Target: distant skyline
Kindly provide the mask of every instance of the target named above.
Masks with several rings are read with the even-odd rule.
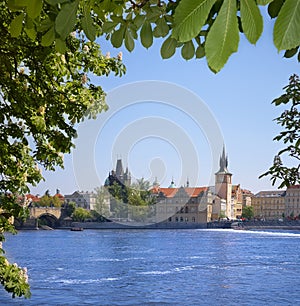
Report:
[[[282,53],[278,53],[272,42],[272,28],[269,21],[265,25],[263,35],[256,46],[252,46],[242,35],[238,52],[233,55],[223,69],[217,74],[211,73],[204,59],[186,61],[181,58],[179,51],[172,59],[162,60],[159,53],[161,42],[156,40],[153,46],[146,51],[137,41],[137,46],[132,53],[128,53],[125,48],[115,49],[104,39],[99,40],[103,53],[109,52],[112,56],[117,55],[119,51],[123,51],[123,60],[127,68],[127,74],[120,79],[113,76],[98,78],[93,80],[97,85],[101,85],[108,94],[108,105],[116,112],[99,114],[95,122],[84,122],[79,128],[77,147],[71,155],[65,155],[65,169],[44,173],[46,181],[30,189],[32,193],[43,194],[48,188],[52,194],[59,188],[65,195],[77,190],[92,190],[104,182],[106,175],[115,167],[117,158],[122,158],[124,167],[128,166],[134,178],[159,179],[162,186],[167,187],[173,178],[179,188],[189,176],[192,185],[203,186],[211,183],[212,178],[219,165],[216,157],[220,155],[224,143],[229,162],[228,169],[233,175],[233,184],[240,184],[242,188],[250,190],[255,193],[262,190],[272,190],[279,186],[272,186],[268,177],[259,180],[258,176],[266,171],[272,163],[274,156],[281,148],[280,144],[272,140],[281,129],[273,120],[282,113],[283,107],[276,107],[270,102],[283,93],[282,88],[288,84],[289,78],[294,73],[299,74],[299,65],[296,58],[284,59]],[[140,101],[131,105],[129,100],[142,91],[141,84],[149,84],[149,80],[168,86],[179,88],[179,92],[190,94],[195,97],[195,101],[182,101],[179,94],[175,97],[165,97],[166,102],[159,99]],[[203,119],[194,119],[201,117],[203,107],[208,109],[215,124],[209,127],[203,125]],[[220,131],[215,148],[211,145],[213,137],[207,136],[216,125]],[[129,101],[124,101],[124,96],[114,97],[114,93],[122,92],[124,88],[132,90],[127,93]],[[80,133],[87,124],[94,132],[89,134]],[[87,156],[78,154],[79,150],[86,143]],[[95,169],[94,173],[89,173],[86,163]],[[192,102],[193,109],[189,108]],[[178,97],[178,101],[172,104]]]

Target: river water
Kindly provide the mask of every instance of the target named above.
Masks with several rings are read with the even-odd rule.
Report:
[[[0,305],[127,305],[300,305],[300,232],[212,230],[87,230],[80,232],[73,232],[65,230],[41,231],[21,231],[15,236],[8,235],[4,245],[10,260],[28,268],[32,294],[31,299],[12,299],[1,287],[0,292]]]

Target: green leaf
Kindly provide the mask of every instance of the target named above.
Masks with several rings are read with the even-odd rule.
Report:
[[[145,22],[142,27],[141,30],[140,34],[141,38],[141,42],[144,47],[148,49],[153,43],[153,35],[151,25],[148,21],[145,21]]]
[[[205,56],[205,49],[203,45],[199,45],[196,51],[196,58],[201,58]]]
[[[274,26],[274,43],[278,51],[283,50],[287,50],[292,49],[300,45],[300,1],[296,0],[286,0],[282,7],[280,11],[277,19]]]
[[[258,7],[255,2],[255,0],[244,0],[240,2],[240,6],[241,20],[244,33],[246,36],[250,43],[255,44],[259,38],[262,32],[263,28],[263,20]]]
[[[192,41],[188,41],[190,42],[185,43],[181,50],[181,54],[184,59],[187,60],[192,59],[195,54],[195,49],[194,45]]]
[[[8,8],[12,11],[16,11],[23,10],[28,4],[28,0],[9,0],[7,3]]]
[[[111,38],[111,42],[114,47],[117,48],[121,47],[125,34],[126,28],[124,25],[121,25],[119,29],[112,34]]]
[[[181,42],[185,42],[190,40],[199,34],[202,27],[207,19],[209,13],[216,0],[181,0],[178,5],[175,11],[174,18],[174,27],[172,33],[172,37]]]
[[[275,0],[257,0],[256,3],[257,1],[257,5],[266,5],[271,2]]]
[[[46,2],[52,6],[54,6],[58,4],[62,4],[68,2],[70,2],[70,0],[45,0],[45,2]]]
[[[127,49],[127,50],[131,52],[134,48],[134,39],[133,39],[131,34],[130,31],[126,31],[125,34],[125,46]]]
[[[62,54],[66,52],[67,47],[66,46],[65,40],[63,40],[59,38],[58,37],[55,41],[55,49]]]
[[[24,27],[26,28],[24,29],[26,33],[31,40],[35,40],[36,38],[37,33],[35,29],[33,28],[28,28]]]
[[[18,37],[21,33],[23,25],[24,14],[19,14],[21,15],[16,16],[12,21],[9,28],[10,33],[12,37]]]
[[[223,4],[217,17],[208,33],[207,38],[205,44],[205,51],[207,60],[209,66],[212,71],[216,72],[220,71],[227,61],[229,57],[232,53],[236,52],[238,48],[239,38],[238,22],[236,14],[237,13],[236,0],[224,0]]]
[[[46,128],[45,119],[41,116],[32,116],[31,119],[32,123],[36,128],[38,131],[42,132],[46,130]]]
[[[162,58],[165,59],[172,57],[174,54],[176,49],[177,43],[176,39],[172,38],[174,37],[169,36],[163,43],[160,51]]]
[[[133,19],[133,22],[136,26],[138,30],[143,24],[145,19],[145,16],[143,15],[138,15]]]
[[[43,0],[29,0],[27,6],[27,12],[30,18],[31,17],[33,19],[40,15],[42,8],[43,4]]]
[[[102,27],[102,31],[105,33],[108,33],[112,31],[117,25],[119,23],[108,21],[106,23],[105,21]]]
[[[50,46],[54,41],[55,37],[55,33],[54,26],[53,26],[42,36],[41,45],[44,46]]]
[[[90,41],[94,41],[96,37],[96,28],[93,23],[93,20],[90,14],[90,12],[85,6],[84,11],[84,15],[82,21],[82,27],[84,31],[85,34]]]
[[[268,12],[271,18],[273,18],[277,17],[282,6],[285,0],[274,0],[268,7]]]
[[[69,34],[72,30],[76,22],[78,5],[79,4],[79,0],[75,0],[74,2],[63,4],[61,10],[58,14],[55,21],[55,29],[62,39],[65,39]]]
[[[156,27],[154,28],[153,35],[156,37],[164,37],[168,34],[170,29],[167,23],[165,18],[163,17],[161,18],[159,18],[156,23]]]
[[[123,12],[123,8],[122,5],[117,5],[113,12],[115,12],[113,13],[117,16],[122,16]]]
[[[297,47],[295,48],[290,50],[286,50],[285,54],[284,52],[284,57],[286,58],[290,58],[294,56],[297,52],[299,47]]]
[[[53,21],[49,18],[47,18],[41,22],[38,28],[39,33],[40,32],[44,32],[48,30],[49,28],[54,26],[54,21]]]

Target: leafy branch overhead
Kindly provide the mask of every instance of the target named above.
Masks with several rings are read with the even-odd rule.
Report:
[[[117,49],[124,44],[127,50],[132,51],[135,46],[135,41],[139,39],[144,47],[148,48],[152,45],[155,38],[162,40],[161,53],[162,58],[169,58],[173,56],[177,49],[181,49],[181,55],[185,60],[206,57],[208,65],[212,71],[217,72],[221,70],[231,55],[238,50],[240,32],[244,35],[251,44],[255,44],[260,37],[263,30],[263,20],[259,6],[268,6],[268,12],[271,18],[276,18],[273,35],[274,44],[279,51],[286,50],[285,57],[291,57],[298,53],[300,44],[300,2],[296,0],[169,0],[162,1],[158,0],[19,0],[8,0],[9,9],[18,13],[12,21],[10,27],[11,36],[18,37],[23,30],[33,41],[37,35],[42,35],[42,45],[47,46],[55,43],[56,49],[61,52],[66,49],[65,40],[73,30],[83,30],[87,38],[93,42],[98,36],[105,36]]]

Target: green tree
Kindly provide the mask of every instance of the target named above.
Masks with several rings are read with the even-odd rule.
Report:
[[[245,206],[244,208],[243,206],[242,214],[242,218],[247,218],[245,219],[251,220],[254,216],[254,211],[253,206]]]
[[[77,207],[79,208],[76,208],[72,215],[73,220],[75,221],[82,222],[86,221],[86,220],[91,218],[92,216],[90,212],[90,211],[87,210],[81,207]]]
[[[272,140],[284,142],[284,148],[278,152],[274,159],[273,164],[268,171],[259,177],[270,175],[273,186],[277,180],[282,180],[278,188],[287,187],[295,184],[300,183],[300,81],[297,75],[290,76],[289,84],[283,88],[286,92],[273,101],[276,106],[285,105],[286,108],[279,117],[275,118],[275,120],[284,130]],[[295,166],[285,166],[280,157],[285,157],[285,164],[295,164]]]
[[[46,207],[51,207],[49,206],[56,207],[61,207],[62,203],[60,199],[57,196],[53,196],[45,195],[41,197],[38,203],[39,206]]]
[[[63,166],[63,154],[69,153],[74,145],[73,140],[76,135],[75,125],[82,121],[84,117],[95,118],[98,113],[107,109],[105,102],[105,94],[100,86],[96,86],[89,80],[94,76],[106,76],[112,72],[120,77],[125,71],[120,56],[112,58],[102,55],[98,44],[87,40],[83,34],[67,35],[63,41],[56,40],[56,47],[46,41],[53,33],[47,30],[47,24],[52,22],[46,13],[39,19],[35,11],[39,6],[39,2],[31,1],[30,16],[8,8],[8,1],[1,1],[0,6],[0,67],[1,71],[0,80],[0,265],[0,282],[12,296],[31,296],[26,273],[20,268],[9,263],[4,255],[2,243],[5,239],[4,232],[9,231],[14,232],[12,217],[19,219],[25,218],[27,210],[23,195],[29,191],[28,185],[35,185],[42,180],[41,169],[54,170],[56,166]],[[47,32],[46,38],[40,33],[36,33],[35,29],[38,24],[39,29]],[[25,30],[20,32],[23,23],[27,25]],[[37,18],[37,22],[31,18],[33,13]],[[58,48],[60,42],[63,48]]]
[[[134,189],[142,190],[146,191],[150,189],[151,185],[151,183],[143,178],[139,179],[137,179],[135,183],[133,183],[131,187],[136,188]]]
[[[95,206],[94,210],[101,216],[106,218],[109,217],[110,213],[110,202],[109,197],[110,197],[109,193],[106,188],[102,186],[95,189],[96,193],[96,199]]]
[[[142,45],[147,49],[152,45],[155,38],[163,39],[161,50],[161,58],[169,58],[175,54],[176,49],[181,49],[181,56],[186,59],[206,57],[209,68],[215,72],[220,71],[232,53],[237,52],[241,32],[251,44],[255,44],[260,37],[263,29],[263,20],[259,7],[268,5],[268,12],[271,18],[276,19],[274,25],[274,44],[278,50],[286,50],[285,56],[290,57],[298,53],[300,42],[299,20],[300,10],[300,4],[298,0],[181,0],[174,1],[166,0],[104,0],[100,1],[68,0],[51,1],[47,0],[26,1],[22,0],[8,0],[9,8],[20,12],[11,23],[11,32],[15,37],[24,31],[34,39],[38,32],[41,36],[43,44],[48,45],[55,43],[57,50],[65,50],[65,41],[69,33],[75,29],[79,31],[83,30],[86,36],[92,41],[97,37],[103,35],[117,48],[124,44],[127,50],[132,51],[135,46],[135,40],[140,39]]]
[[[69,202],[64,205],[64,207],[66,216],[70,217],[72,215],[76,208],[76,203],[72,201]]]

